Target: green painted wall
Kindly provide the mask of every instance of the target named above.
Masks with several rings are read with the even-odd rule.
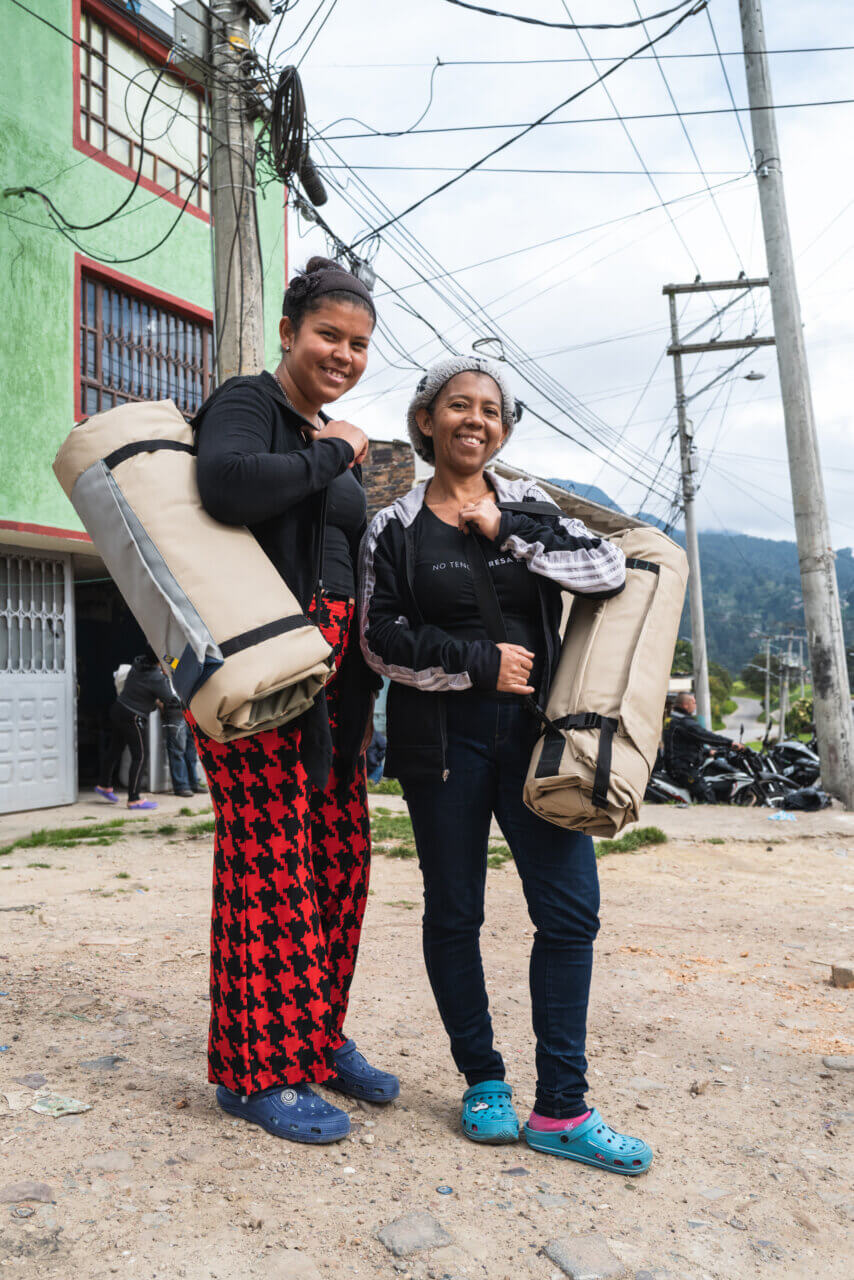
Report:
[[[0,258],[0,518],[72,529],[82,527],[50,469],[54,455],[73,424],[75,361],[79,319],[74,306],[75,247],[51,226],[44,204],[35,196],[0,198]],[[121,203],[132,182],[73,148],[72,43],[20,8],[6,6],[0,67],[0,190],[28,184],[44,190],[69,219],[81,224],[96,221]],[[117,272],[212,311],[210,228],[205,221],[186,213],[162,248],[140,261],[112,264]],[[75,233],[89,255],[125,258],[147,250],[165,234],[179,212],[176,206],[140,189],[122,215],[103,228]],[[277,329],[283,278],[283,190],[275,183],[258,202],[267,299],[265,322],[268,367],[278,359]],[[65,33],[72,34],[72,0],[38,0],[30,6]]]

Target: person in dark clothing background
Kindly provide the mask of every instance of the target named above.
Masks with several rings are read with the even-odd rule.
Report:
[[[171,700],[163,704],[161,710],[164,738],[174,792],[178,796],[186,798],[204,792],[205,788],[200,784],[198,776],[198,757],[193,736],[184,718],[182,704],[174,691]]]
[[[156,706],[175,699],[175,694],[153,651],[150,649],[134,658],[122,689],[110,711],[111,739],[104,759],[100,782],[95,788],[96,793],[110,803],[117,804],[120,800],[113,788],[114,779],[125,747],[130,751],[130,763],[128,779],[128,808],[149,810],[157,807],[157,802],[141,797],[139,788],[146,761],[146,736],[149,716]]]
[[[714,803],[714,792],[698,771],[707,754],[714,754],[718,751],[726,752],[734,748],[739,750],[742,745],[704,728],[696,719],[696,699],[692,693],[683,692],[678,695],[671,716],[671,720],[664,732],[664,756],[667,769],[673,780],[688,788],[692,799],[705,803]]]

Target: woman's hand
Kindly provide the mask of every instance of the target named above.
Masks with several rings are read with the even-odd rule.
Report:
[[[367,750],[371,743],[374,735],[374,711],[377,695],[376,693],[371,693],[370,707],[362,740],[359,750],[359,756],[363,755]]]
[[[354,459],[350,466],[363,463],[367,455],[369,444],[367,435],[359,428],[344,420],[338,420],[327,422],[319,432],[314,436],[314,440],[333,439],[342,439],[351,445],[354,451]]]
[[[497,645],[501,655],[499,675],[496,687],[497,691],[526,695],[534,693],[533,687],[526,684],[533,665],[534,654],[523,647],[512,643],[503,642]]]
[[[501,515],[496,503],[487,496],[476,502],[468,504],[460,509],[459,518],[459,526],[462,532],[466,533],[473,529],[479,532],[490,541],[494,541],[498,534]]]

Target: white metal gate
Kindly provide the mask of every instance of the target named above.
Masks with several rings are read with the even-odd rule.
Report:
[[[75,749],[73,600],[70,556],[42,555],[26,550],[0,547],[0,813],[73,803],[76,797],[76,753]]]

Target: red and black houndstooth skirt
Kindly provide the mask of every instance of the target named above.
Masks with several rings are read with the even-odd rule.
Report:
[[[370,841],[364,758],[359,760],[353,777],[345,777],[336,752],[327,785],[321,792],[310,783],[300,759],[300,729],[288,725],[222,745],[208,738],[190,721],[208,780],[216,819],[211,938],[209,1080],[244,1094],[279,1085],[324,1081],[334,1074],[331,1053],[340,1046],[368,890]],[[346,651],[354,604],[323,596],[314,618],[333,649],[336,672]],[[326,686],[332,737],[338,720],[335,676]]]

